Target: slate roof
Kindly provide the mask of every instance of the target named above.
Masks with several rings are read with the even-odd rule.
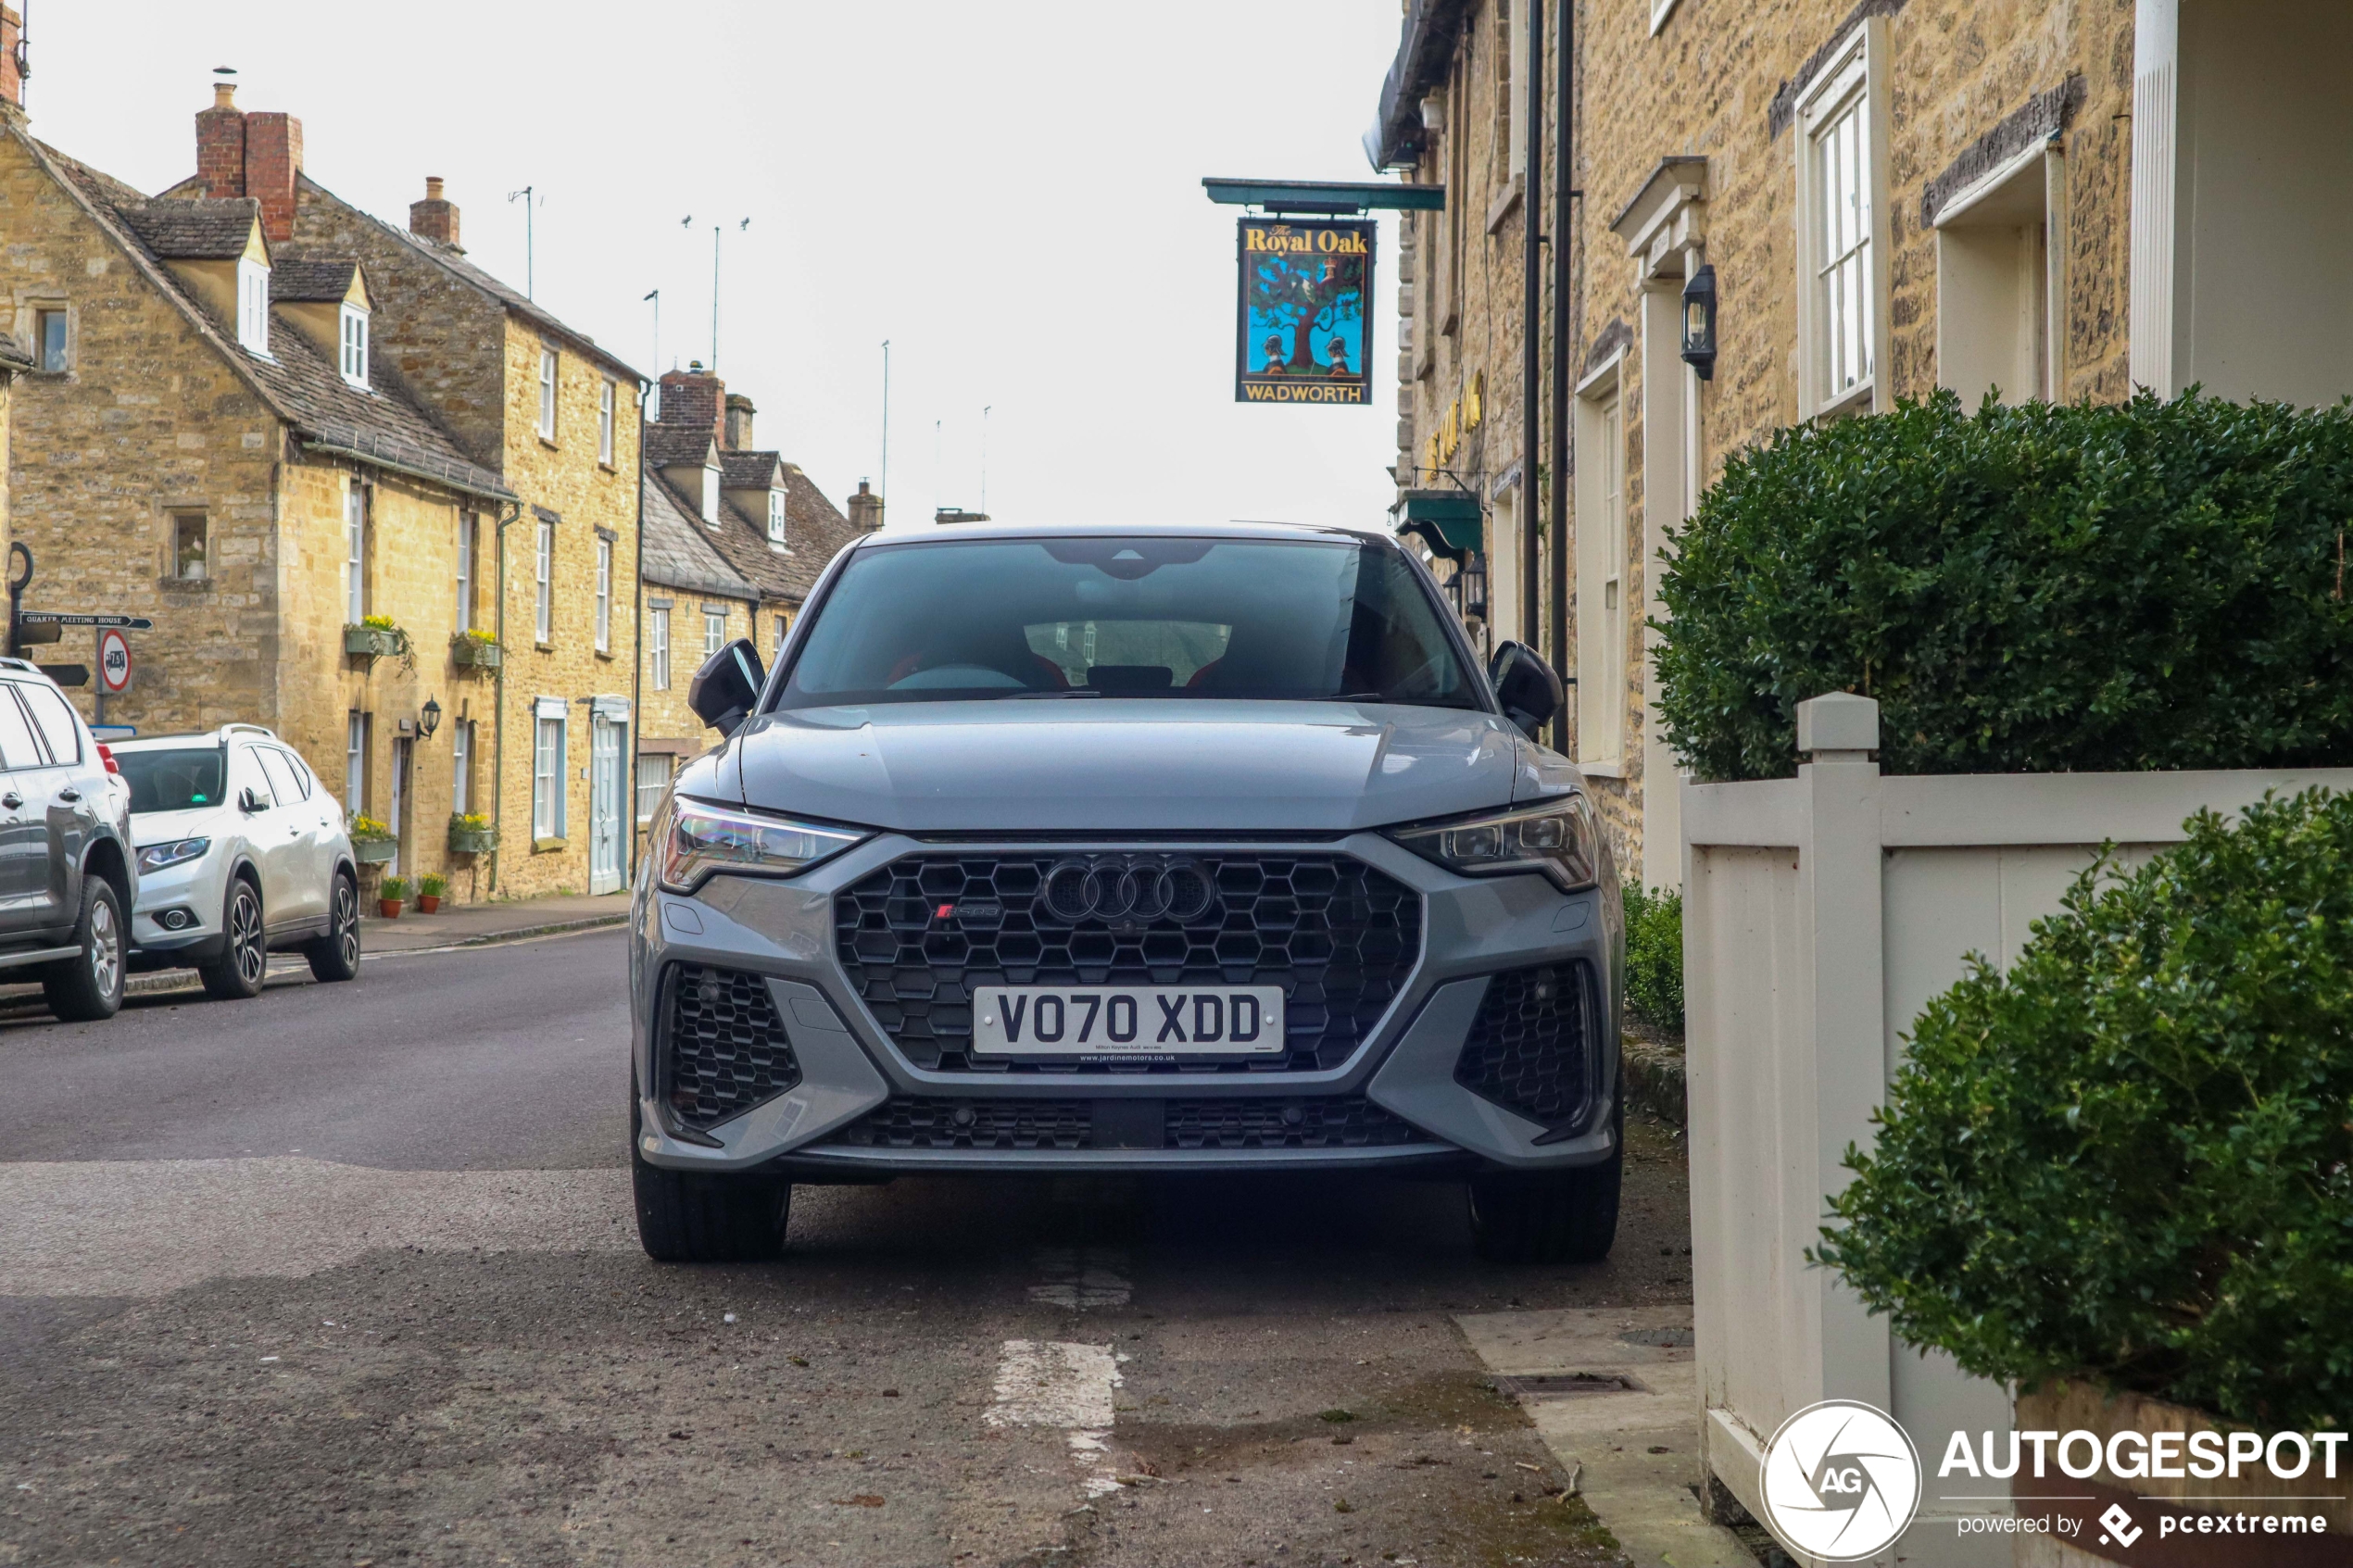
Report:
[[[296,302],[340,302],[347,296],[359,263],[351,258],[319,259],[279,257],[272,258],[271,295],[273,301]]]
[[[649,469],[643,477],[642,578],[647,583],[756,602],[761,596],[759,588],[729,565],[711,540],[712,531],[698,521],[683,495]]]
[[[259,202],[247,196],[213,199],[145,198],[118,209],[121,220],[156,257],[169,259],[237,259],[245,255],[259,213]]]
[[[715,436],[708,429],[654,422],[646,427],[644,440],[646,460],[657,467],[681,465],[700,466],[715,444]]]
[[[35,157],[145,274],[151,285],[178,307],[214,347],[310,449],[345,455],[479,495],[504,500],[515,499],[497,474],[471,462],[422,411],[381,383],[371,393],[346,383],[333,362],[289,321],[273,316],[270,357],[253,354],[236,344],[233,324],[222,322],[181,284],[145,239],[141,220],[154,220],[174,233],[183,207],[215,205],[251,221],[257,206],[250,198],[151,202],[138,191],[28,137],[21,138]],[[159,218],[148,209],[165,207]]]
[[[765,489],[780,470],[786,496],[786,543],[781,551],[770,544],[764,505],[757,517],[722,498],[717,527],[701,523],[690,501],[658,471],[666,463],[699,463],[712,437],[701,427],[652,423],[646,427],[648,578],[654,577],[655,495],[662,496],[666,510],[674,511],[694,539],[713,554],[764,603],[803,604],[827,563],[859,533],[803,471],[774,451],[722,452],[723,487]]]
[[[723,488],[746,489],[766,489],[771,487],[782,464],[781,455],[774,451],[730,451],[722,453]]]

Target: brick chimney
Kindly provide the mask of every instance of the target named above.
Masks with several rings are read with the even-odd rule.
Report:
[[[862,532],[872,532],[883,526],[885,503],[883,497],[872,492],[866,480],[861,479],[856,492],[848,500],[848,520],[852,527]]]
[[[18,10],[0,4],[0,103],[20,110],[22,106],[24,70],[19,56],[21,44],[22,19]]]
[[[729,445],[725,439],[724,383],[715,374],[706,371],[699,361],[692,361],[687,370],[673,370],[661,376],[661,423],[666,426],[697,427],[709,431],[724,448]]]
[[[296,211],[296,182],[302,168],[303,136],[300,120],[283,112],[245,114],[234,107],[235,83],[224,81],[215,83],[215,106],[196,116],[197,171],[208,197],[253,196],[258,200],[265,236],[273,243],[291,241]]]
[[[459,214],[458,207],[444,198],[444,180],[437,176],[428,176],[425,181],[426,192],[424,199],[411,204],[409,210],[410,232],[462,253],[459,238]]]
[[[750,450],[754,448],[753,427],[755,408],[749,396],[737,393],[727,395],[724,399],[724,436],[721,445],[725,451]]]

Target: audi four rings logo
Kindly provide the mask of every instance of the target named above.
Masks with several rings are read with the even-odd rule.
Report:
[[[1208,911],[1216,895],[1208,871],[1192,859],[1107,857],[1090,859],[1070,859],[1058,862],[1049,871],[1042,889],[1047,909],[1056,919],[1075,922],[1093,918],[1114,922],[1155,921],[1164,918],[1188,922]]]

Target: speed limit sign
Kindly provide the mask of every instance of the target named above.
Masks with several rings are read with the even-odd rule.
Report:
[[[97,645],[98,675],[101,692],[110,695],[120,694],[128,689],[132,680],[132,661],[126,635],[121,630],[110,627],[100,630]]]

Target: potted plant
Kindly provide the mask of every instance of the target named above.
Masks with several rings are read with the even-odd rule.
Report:
[[[380,914],[387,920],[399,918],[409,891],[409,883],[399,876],[385,876],[377,887]]]
[[[385,823],[364,815],[356,815],[350,819],[347,830],[356,860],[362,865],[387,863],[396,857],[398,842]]]
[[[453,814],[449,820],[448,848],[453,854],[475,854],[490,852],[497,847],[497,830],[485,813]]]
[[[371,661],[386,655],[397,655],[407,668],[413,669],[413,649],[409,634],[387,615],[368,615],[359,621],[345,626],[345,650],[347,656]]]
[[[453,634],[450,643],[452,662],[459,667],[487,672],[498,670],[502,661],[502,647],[491,632],[477,628]]]
[[[446,877],[437,874],[427,873],[420,876],[417,883],[418,907],[421,913],[430,914],[436,913],[442,897],[446,893],[447,884]]]

